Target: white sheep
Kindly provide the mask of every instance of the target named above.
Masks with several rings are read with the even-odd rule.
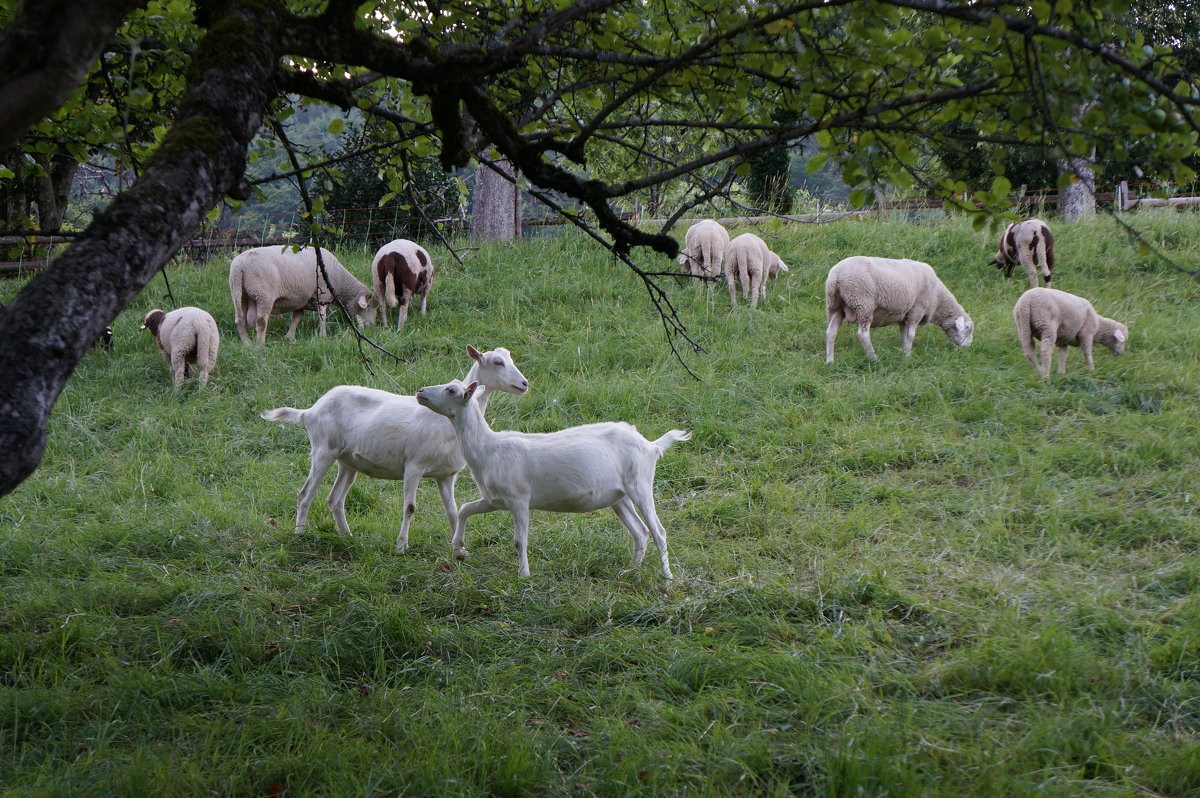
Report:
[[[901,348],[905,355],[910,354],[917,325],[935,323],[959,346],[968,346],[972,341],[973,321],[928,264],[913,260],[855,256],[840,261],[829,272],[825,287],[828,324],[826,335],[826,363],[834,363],[834,345],[842,319],[858,325],[858,337],[869,359],[877,359],[870,338],[870,328],[901,324]]]
[[[1019,262],[1023,267],[1032,287],[1037,287],[1039,271],[1043,276],[1047,287],[1050,283],[1055,262],[1054,247],[1054,237],[1047,225],[1039,219],[1031,218],[1009,225],[1002,236],[997,254],[991,263],[1004,272],[1006,279],[1010,279],[1015,264]]]
[[[346,535],[352,535],[345,516],[345,499],[359,472],[378,479],[402,480],[403,516],[395,547],[397,555],[407,551],[409,526],[415,511],[415,501],[419,480],[426,477],[436,479],[453,534],[457,529],[457,510],[453,491],[457,477],[466,464],[452,426],[446,419],[418,405],[415,398],[359,386],[339,386],[328,391],[306,410],[283,407],[262,413],[262,418],[272,421],[284,421],[305,426],[311,443],[309,476],[298,494],[295,527],[298,532],[305,528],[310,505],[320,484],[331,465],[337,461],[338,473],[327,500],[338,529]],[[528,391],[528,383],[504,347],[482,353],[468,345],[467,352],[474,361],[466,378],[479,381],[484,387],[477,400],[481,410],[485,409],[493,389],[520,395]],[[460,536],[452,539],[454,554],[460,558],[467,556]]]
[[[735,279],[741,285],[743,298],[749,297],[752,310],[756,308],[758,301],[766,297],[766,278],[774,278],[781,272],[789,271],[779,256],[772,252],[761,238],[751,233],[746,233],[734,238],[726,248],[724,269],[730,297],[731,305],[736,305],[736,288]]]
[[[1044,379],[1049,377],[1053,350],[1058,349],[1058,374],[1064,374],[1068,345],[1081,347],[1089,369],[1094,369],[1092,349],[1093,342],[1107,346],[1115,356],[1123,354],[1129,331],[1124,324],[1098,315],[1089,301],[1081,297],[1055,289],[1036,287],[1028,290],[1017,300],[1013,312],[1019,338],[1026,357]],[[1041,361],[1039,365],[1033,342],[1034,338],[1041,341]]]
[[[715,277],[721,274],[721,267],[730,239],[728,232],[720,223],[714,220],[702,220],[692,225],[685,234],[685,245],[678,257],[681,273],[687,275],[693,274],[702,276]]]
[[[512,431],[495,432],[489,427],[479,406],[470,400],[478,385],[455,380],[447,384],[422,388],[417,394],[418,403],[450,418],[482,498],[459,507],[456,540],[463,541],[466,521],[471,515],[505,509],[513,515],[520,576],[529,577],[527,542],[530,509],[558,512],[587,512],[611,506],[634,540],[633,565],[642,562],[649,531],[660,553],[663,576],[672,579],[665,531],[654,509],[653,484],[658,459],[674,442],[690,439],[691,433],[674,429],[652,442],[645,438],[631,425],[621,422],[587,424],[550,433],[529,434]]]
[[[151,331],[172,371],[174,388],[179,390],[188,371],[188,364],[195,364],[199,372],[199,384],[203,389],[217,361],[220,335],[216,322],[210,314],[200,308],[188,306],[168,312],[157,309],[149,310],[144,319],[143,328]]]
[[[248,325],[256,328],[258,345],[265,344],[268,321],[272,314],[293,313],[287,337],[293,340],[304,309],[314,309],[318,312],[320,336],[326,336],[326,314],[334,293],[345,308],[364,326],[374,324],[378,305],[370,289],[351,274],[329,251],[322,248],[321,253],[329,284],[320,275],[315,250],[310,247],[295,249],[289,245],[252,248],[241,253],[231,261],[229,280],[237,330],[243,341],[249,345]]]
[[[425,316],[427,298],[433,281],[434,269],[432,261],[427,251],[415,242],[404,239],[396,239],[378,249],[371,266],[375,296],[382,314],[382,325],[387,326],[387,307],[398,307],[397,333],[403,330],[411,300],[416,294],[421,296],[421,314]],[[398,289],[400,293],[399,299],[396,294]]]

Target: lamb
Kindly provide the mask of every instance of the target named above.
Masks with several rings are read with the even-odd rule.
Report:
[[[203,309],[188,306],[167,313],[159,309],[150,310],[145,316],[143,328],[151,331],[172,371],[175,390],[179,390],[188,371],[188,363],[195,364],[199,371],[199,387],[205,387],[211,372],[216,365],[220,335],[215,319]]]
[[[1037,287],[1037,276],[1039,272],[1043,275],[1047,288],[1050,283],[1055,262],[1054,249],[1054,237],[1047,225],[1039,219],[1028,219],[1008,225],[1001,239],[998,252],[991,264],[1004,271],[1006,279],[1010,279],[1015,265],[1018,261],[1023,266],[1032,287]]]
[[[398,307],[397,332],[401,332],[406,321],[408,309],[414,295],[421,295],[421,314],[425,316],[427,297],[434,277],[434,267],[427,251],[413,241],[398,238],[381,247],[377,252],[372,263],[374,293],[382,314],[382,325],[387,326],[387,307]],[[398,288],[401,297],[395,296]]]
[[[766,293],[765,281],[768,277],[774,278],[781,272],[789,272],[788,268],[778,256],[770,250],[762,239],[750,232],[739,236],[730,242],[725,252],[725,264],[724,269],[730,297],[731,305],[736,305],[736,295],[735,272],[742,289],[743,298],[749,297],[752,310],[756,307],[759,299],[765,299]]]
[[[453,534],[458,529],[454,489],[457,476],[466,464],[452,427],[446,419],[418,405],[415,398],[359,386],[338,386],[327,392],[306,410],[284,407],[264,412],[262,418],[272,421],[284,421],[304,426],[309,435],[311,465],[308,477],[298,495],[295,528],[300,532],[306,525],[309,508],[322,479],[335,460],[339,470],[327,500],[338,530],[351,536],[345,513],[345,499],[359,472],[375,478],[402,481],[404,512],[394,550],[398,555],[407,551],[409,527],[415,511],[415,501],[419,480],[426,477],[436,479]],[[529,383],[514,364],[507,348],[482,353],[469,345],[466,352],[474,361],[466,377],[484,385],[477,400],[481,410],[485,409],[493,389],[520,395],[528,392]],[[452,539],[454,554],[461,559],[467,555],[460,536]]]
[[[682,274],[715,277],[721,274],[721,267],[730,239],[728,232],[720,223],[714,220],[703,220],[692,225],[685,234],[685,246],[677,258]]]
[[[1115,356],[1123,354],[1128,336],[1128,329],[1124,324],[1098,315],[1089,301],[1083,298],[1060,290],[1038,287],[1025,291],[1015,304],[1013,312],[1018,334],[1026,357],[1042,378],[1049,378],[1053,348],[1058,347],[1058,374],[1064,374],[1068,345],[1075,345],[1081,348],[1089,369],[1094,369],[1092,346],[1094,341],[1108,347]],[[1039,366],[1033,342],[1034,338],[1041,341],[1041,362]]]
[[[917,325],[935,323],[959,346],[969,346],[972,340],[974,322],[928,264],[913,260],[856,256],[841,260],[830,270],[825,287],[828,326],[826,334],[826,363],[834,363],[834,344],[842,320],[858,324],[858,337],[868,357],[877,360],[870,338],[870,328],[898,324],[902,326],[901,347],[905,355],[910,354]]]
[[[529,511],[587,512],[611,506],[634,540],[633,565],[642,563],[649,530],[660,554],[663,576],[672,579],[665,530],[656,514],[653,496],[653,482],[658,459],[677,441],[690,439],[690,432],[675,429],[650,442],[631,425],[621,422],[588,424],[541,435],[510,431],[493,432],[477,403],[470,401],[479,385],[455,380],[446,384],[422,388],[417,394],[418,403],[449,418],[482,497],[459,508],[456,540],[463,541],[466,521],[471,515],[505,509],[512,513],[520,576],[529,577],[527,550]]]
[[[334,293],[345,308],[364,326],[374,324],[378,306],[371,291],[340,264],[333,254],[322,248],[321,253],[329,283],[320,275],[315,250],[310,247],[295,249],[289,245],[252,248],[241,253],[231,261],[229,281],[238,333],[246,345],[251,343],[247,330],[248,325],[256,328],[258,345],[264,345],[268,321],[272,314],[292,313],[291,324],[286,336],[293,341],[303,310],[317,309],[320,335],[327,336],[326,319],[328,306]]]

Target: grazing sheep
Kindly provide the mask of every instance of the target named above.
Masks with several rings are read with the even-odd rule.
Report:
[[[520,577],[530,576],[527,555],[529,511],[584,512],[611,507],[631,534],[634,544],[633,565],[642,562],[649,531],[659,551],[663,575],[671,580],[665,529],[656,515],[652,485],[658,460],[674,442],[691,438],[691,433],[675,429],[650,442],[631,425],[621,422],[589,424],[543,434],[528,434],[512,431],[495,432],[489,427],[479,406],[470,400],[478,386],[455,380],[447,384],[422,388],[417,394],[418,403],[449,418],[482,497],[459,508],[456,538],[462,541],[466,520],[474,514],[504,509],[511,512],[515,528],[514,542],[518,553]]]
[[[686,232],[684,249],[679,253],[678,260],[682,274],[715,277],[721,275],[721,267],[730,239],[728,232],[720,223],[714,220],[703,220],[692,225]]]
[[[149,310],[144,319],[143,328],[151,331],[172,371],[175,390],[179,390],[187,373],[189,363],[195,364],[199,370],[199,385],[204,388],[217,359],[220,336],[216,322],[210,314],[198,307],[183,307],[167,313],[159,309]]]
[[[1098,315],[1089,301],[1081,297],[1055,289],[1036,287],[1025,291],[1016,303],[1013,312],[1019,338],[1026,357],[1044,379],[1049,377],[1053,350],[1058,347],[1058,374],[1064,374],[1068,345],[1075,345],[1081,348],[1089,369],[1094,369],[1092,345],[1096,342],[1108,347],[1115,356],[1123,354],[1129,331],[1124,324]],[[1041,361],[1039,365],[1033,342],[1034,338],[1041,341]]]
[[[408,309],[414,295],[421,295],[421,314],[425,315],[427,297],[434,277],[434,268],[428,252],[414,242],[404,239],[397,239],[381,247],[374,257],[371,268],[373,279],[374,293],[382,314],[382,325],[387,326],[387,307],[398,307],[397,332],[401,332],[406,321]],[[398,288],[401,296],[395,295]]]
[[[840,261],[830,270],[825,287],[828,324],[826,336],[826,363],[834,363],[834,344],[842,320],[858,324],[858,337],[869,359],[877,359],[870,338],[870,328],[898,324],[902,326],[901,346],[905,356],[910,353],[917,325],[935,323],[959,346],[967,346],[972,342],[973,321],[927,263],[912,260],[855,256]]]
[[[309,508],[322,479],[335,460],[338,465],[337,477],[327,499],[338,529],[348,537],[351,533],[345,515],[345,499],[359,472],[378,479],[402,480],[404,514],[395,546],[397,555],[407,551],[409,526],[415,511],[415,502],[419,479],[427,477],[437,480],[453,536],[452,545],[456,557],[463,558],[467,553],[457,530],[457,510],[453,491],[457,477],[466,464],[451,424],[446,419],[418,405],[415,398],[359,386],[338,386],[328,391],[307,410],[284,407],[264,412],[262,418],[272,421],[284,421],[304,426],[309,434],[311,466],[308,477],[298,495],[295,530],[301,531],[306,525]],[[485,410],[493,389],[520,395],[528,391],[528,383],[504,347],[482,353],[468,345],[467,352],[474,361],[466,378],[484,385],[477,402]]]
[[[378,305],[371,291],[340,264],[333,254],[322,248],[321,254],[330,285],[320,276],[315,250],[309,246],[295,250],[289,245],[252,248],[241,253],[231,261],[229,281],[238,333],[246,344],[251,342],[247,332],[248,325],[256,328],[258,345],[265,344],[268,320],[272,314],[293,313],[287,337],[293,341],[303,310],[316,309],[319,320],[319,334],[325,337],[328,304],[333,301],[330,286],[343,306],[364,326],[374,324]]]
[[[726,249],[724,269],[729,291],[731,305],[736,305],[736,289],[735,278],[741,284],[743,298],[749,297],[752,310],[756,307],[759,299],[766,299],[766,278],[774,278],[781,272],[788,272],[788,268],[778,256],[770,250],[762,239],[752,233],[745,233],[732,240]]]
[[[1039,271],[1043,276],[1047,287],[1050,283],[1055,262],[1054,249],[1054,237],[1047,225],[1039,219],[1028,219],[1008,225],[1001,239],[998,252],[991,264],[1004,271],[1006,279],[1010,279],[1015,265],[1019,262],[1023,266],[1032,287],[1037,287],[1037,276]]]

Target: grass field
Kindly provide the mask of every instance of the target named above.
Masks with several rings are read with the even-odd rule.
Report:
[[[1109,221],[1059,226],[1055,286],[1089,297],[1101,313],[1129,323],[1132,341],[1121,359],[1099,349],[1093,373],[1072,348],[1066,376],[1041,381],[1022,356],[1010,315],[1024,280],[1005,281],[988,265],[998,234],[972,232],[968,223],[856,222],[759,230],[791,267],[755,314],[695,285],[669,288],[705,353],[687,357],[696,382],[674,361],[639,280],[577,236],[475,250],[462,268],[441,251],[428,317],[412,316],[403,336],[374,327],[375,337],[408,361],[365,371],[344,325],[322,340],[309,319],[291,344],[276,321],[263,350],[243,346],[233,331],[224,261],[169,271],[177,303],[207,307],[222,325],[223,349],[209,390],[172,393],[168,371],[140,319],[150,307],[168,307],[160,278],[115,322],[116,351],[89,353],[56,406],[44,464],[0,508],[0,795],[812,795],[829,796],[1200,795],[1200,283],[1138,254]],[[352,539],[336,533],[321,491],[306,532],[293,533],[295,493],[306,476],[308,445],[302,428],[260,421],[258,413],[280,405],[306,407],[335,384],[364,384],[403,393],[466,374],[465,345],[509,347],[533,388],[525,398],[499,394],[488,410],[493,427],[543,431],[591,421],[627,419],[651,439],[676,426],[696,433],[660,461],[656,489],[677,579],[662,580],[653,547],[641,569],[627,571],[631,542],[613,514],[533,515],[529,580],[518,579],[508,514],[476,516],[468,525],[469,560],[455,562],[435,485],[422,485],[407,556],[390,553],[401,515],[400,483],[360,478],[347,501]],[[897,327],[874,332],[878,363],[867,362],[850,326],[843,328],[834,366],[824,365],[823,276],[849,254],[908,256],[931,262],[977,322],[974,345],[958,350],[939,329],[921,327],[910,359],[899,354]],[[1200,220],[1174,213],[1133,217],[1150,239],[1191,269],[1200,265]],[[350,269],[365,275],[370,254],[343,253]],[[457,499],[476,498],[464,474]]]

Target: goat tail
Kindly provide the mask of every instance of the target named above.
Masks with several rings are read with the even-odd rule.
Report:
[[[303,425],[302,415],[304,411],[290,407],[282,407],[267,411],[261,414],[261,418],[270,421],[281,421],[299,425]]]
[[[692,436],[691,431],[680,430],[676,429],[668,432],[659,438],[650,443],[664,452],[668,449],[676,442],[689,440]]]

